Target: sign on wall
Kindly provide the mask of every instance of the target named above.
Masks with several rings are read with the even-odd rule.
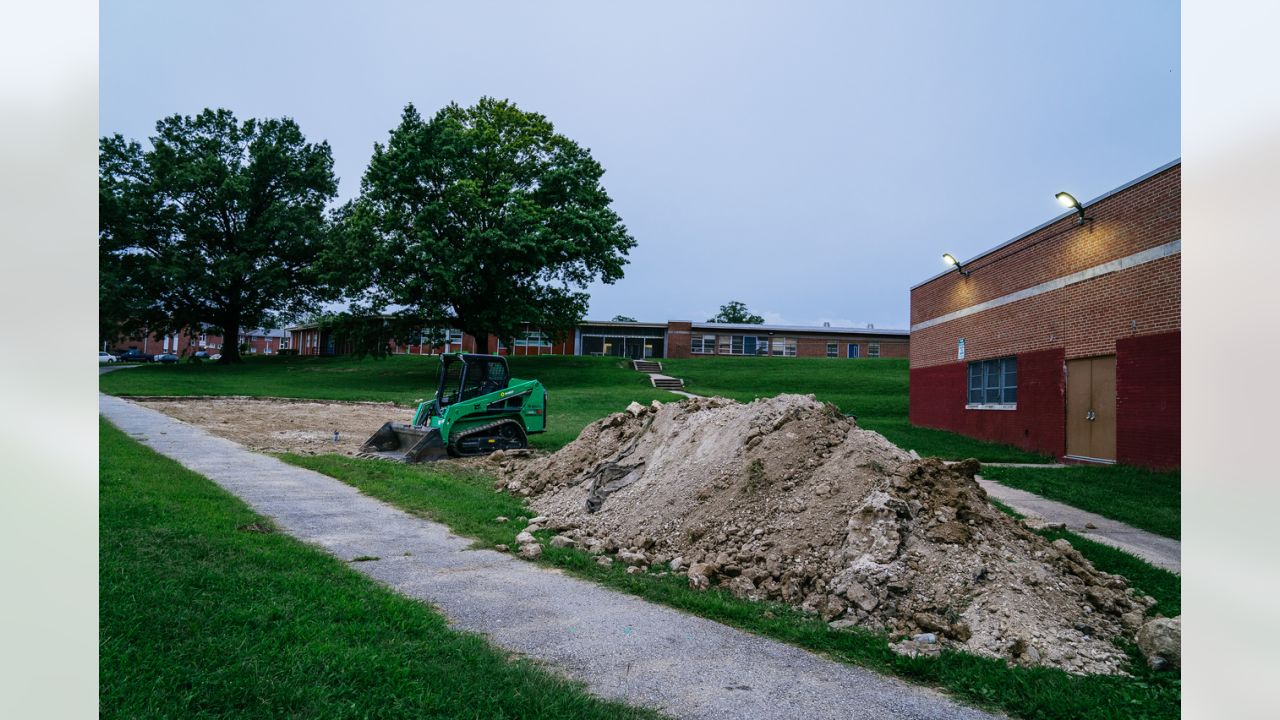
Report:
[[[966,350],[965,345],[965,338],[959,338],[957,345],[957,355],[958,359],[963,360],[965,357]]]

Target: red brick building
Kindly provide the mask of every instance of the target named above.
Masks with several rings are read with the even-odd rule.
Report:
[[[949,430],[1058,457],[1166,468],[1180,465],[1180,161],[1174,161],[1084,204],[1084,221],[1074,210],[974,258],[911,289],[910,420],[916,425]]]
[[[199,332],[189,328],[157,338],[147,333],[134,337],[121,338],[110,349],[117,354],[133,348],[151,354],[172,353],[186,358],[201,350],[213,355],[221,353],[224,343],[221,335]],[[273,355],[290,348],[290,336],[282,329],[252,329],[241,332],[239,343],[245,355]]]
[[[674,321],[656,323],[636,322],[584,321],[565,338],[558,339],[527,324],[510,348],[491,335],[488,346],[503,355],[579,355],[658,359],[715,356],[823,357],[851,359],[880,358],[907,358],[910,334],[904,330],[774,325],[721,324]],[[316,322],[288,328],[292,345],[301,355],[342,355],[351,352]],[[475,338],[457,329],[445,331],[445,342],[431,345],[425,332],[422,343],[403,345],[391,342],[392,353],[431,355],[447,352],[474,352],[476,347]]]

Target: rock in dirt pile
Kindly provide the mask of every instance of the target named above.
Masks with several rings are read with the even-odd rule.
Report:
[[[1132,637],[1154,599],[1133,592],[1122,577],[1099,572],[1064,540],[1050,543],[991,506],[973,477],[979,466],[974,460],[948,466],[935,459],[917,459],[811,396],[784,395],[745,404],[717,397],[632,407],[588,426],[574,442],[552,455],[528,459],[492,457],[500,472],[499,488],[529,499],[543,526],[559,530],[555,545],[570,544],[638,568],[682,573],[694,588],[723,587],[739,597],[780,601],[818,614],[836,627],[859,626],[889,633],[898,652],[933,654],[946,646],[1027,665],[1049,665],[1080,673],[1121,673],[1128,660],[1112,638]]]

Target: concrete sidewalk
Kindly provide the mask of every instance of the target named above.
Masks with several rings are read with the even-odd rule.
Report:
[[[283,530],[346,561],[362,555],[382,558],[350,566],[406,595],[433,604],[459,629],[484,633],[494,645],[541,660],[569,677],[579,680],[598,696],[656,708],[679,718],[912,718],[990,718],[987,714],[958,705],[941,694],[658,605],[489,550],[467,550],[472,541],[452,535],[447,527],[412,516],[362,494],[340,481],[262,455],[151,410],[111,396],[100,395],[100,413],[130,436],[219,484],[277,523]]]
[[[1067,529],[1086,538],[1123,550],[1157,566],[1180,574],[1181,545],[1179,541],[1154,534],[1111,519],[977,476],[978,483],[992,497],[1025,515],[1039,517],[1054,523],[1064,523]]]

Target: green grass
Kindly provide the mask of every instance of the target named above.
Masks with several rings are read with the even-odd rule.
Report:
[[[556,549],[544,544],[542,563],[640,597],[748,631],[825,654],[835,659],[940,688],[963,701],[1022,717],[1049,720],[1073,718],[1177,718],[1180,713],[1180,680],[1176,674],[1151,672],[1130,647],[1133,677],[1101,676],[1078,677],[1050,668],[1012,668],[996,660],[947,651],[939,658],[905,658],[890,651],[885,636],[858,629],[834,630],[817,618],[778,604],[748,602],[718,590],[702,592],[691,590],[682,576],[627,575],[618,562],[608,567],[598,566],[591,555],[570,548]],[[409,466],[330,455],[313,456],[285,456],[286,461],[327,474],[409,512],[444,523],[456,533],[476,538],[482,546],[506,543],[514,548],[514,537],[525,525],[515,519],[534,514],[518,499],[491,491],[492,478],[479,472],[446,465]],[[553,533],[542,530],[536,534],[545,542]],[[495,522],[497,516],[512,518],[508,523]]]
[[[814,394],[818,399],[836,404],[843,412],[855,414],[860,425],[880,433],[902,448],[915,450],[922,455],[954,459],[973,457],[986,462],[1052,462],[1050,458],[1010,446],[986,442],[949,432],[912,426],[908,420],[908,360],[883,358],[856,360],[821,358],[708,357],[663,360],[664,373],[683,378],[689,391],[700,394],[725,396],[742,401],[784,393]]]
[[[599,700],[528,661],[513,661],[475,635],[449,630],[443,618],[428,606],[396,594],[319,551],[274,531],[270,523],[208,480],[147,449],[103,421],[100,431],[100,717],[110,718],[379,718],[402,717],[461,718],[580,718],[659,717],[653,713]]]
[[[1046,530],[1034,531],[1050,541],[1065,539],[1098,569],[1104,572],[1121,575],[1128,579],[1132,587],[1156,599],[1157,603],[1147,614],[1174,617],[1181,613],[1181,588],[1179,575],[1155,566],[1133,555],[1066,530]],[[998,500],[990,499],[991,504],[1007,514],[1019,519],[1024,516]]]
[[[1180,539],[1180,471],[1154,471],[1119,465],[1109,466],[1073,466],[1062,468],[1025,468],[983,467],[983,477],[1119,521],[1169,538]]]
[[[101,391],[117,395],[161,395],[165,396],[222,395],[301,398],[342,401],[387,401],[410,407],[435,393],[439,364],[437,357],[395,356],[382,359],[295,357],[252,358],[240,365],[222,366],[213,363],[158,365],[105,374],[99,378]],[[666,402],[683,398],[652,387],[645,376],[630,369],[629,363],[616,358],[566,356],[508,357],[513,377],[540,380],[548,390],[548,432],[531,436],[532,447],[554,450],[573,440],[588,423],[623,409],[633,400],[643,403],[656,399]]]

